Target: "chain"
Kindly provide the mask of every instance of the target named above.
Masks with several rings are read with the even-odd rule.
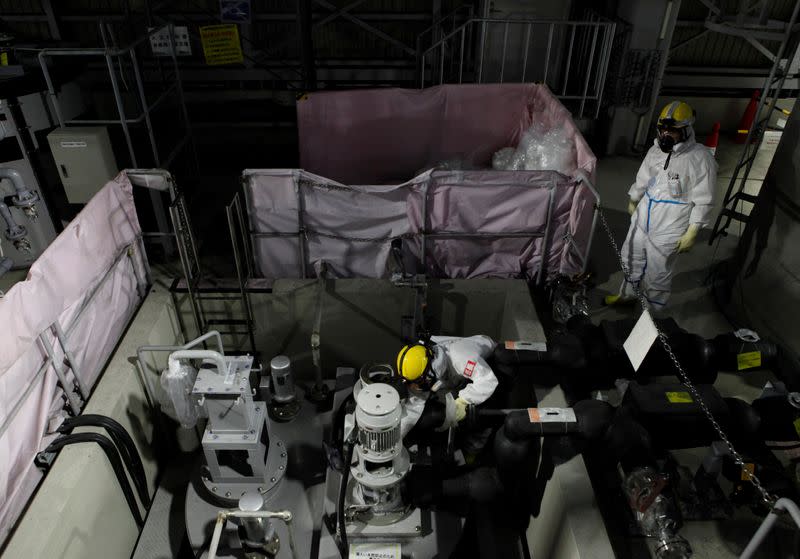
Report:
[[[720,439],[727,447],[736,464],[743,468],[746,466],[743,458],[734,447],[732,443],[710,410],[697,389],[680,363],[669,342],[667,335],[656,326],[659,341],[671,360],[681,382],[688,390],[716,432]],[[632,285],[636,296],[644,310],[648,310],[649,306],[637,283],[631,280],[630,272],[623,258],[601,207],[596,207],[601,222],[619,262],[626,281]],[[759,492],[763,500],[770,508],[774,507],[777,498],[766,490],[754,471],[750,476],[750,480]]]

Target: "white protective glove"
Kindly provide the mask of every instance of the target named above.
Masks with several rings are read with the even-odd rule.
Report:
[[[631,216],[636,210],[636,208],[638,204],[638,202],[631,199],[629,199],[628,208],[628,212]]]
[[[457,422],[461,422],[466,416],[466,409],[469,404],[467,401],[459,397],[455,401],[456,408],[456,412],[455,417]]]
[[[678,253],[688,252],[694,245],[700,228],[698,224],[690,224],[685,233],[681,237],[678,242],[676,249]]]

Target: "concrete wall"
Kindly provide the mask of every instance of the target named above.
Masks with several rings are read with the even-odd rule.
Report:
[[[89,558],[128,559],[135,545],[139,532],[113,471],[103,451],[97,445],[86,443],[64,448],[49,471],[11,537],[2,555],[2,559],[41,558],[84,559]],[[102,414],[117,420],[128,430],[135,442],[143,461],[151,496],[155,491],[158,466],[151,447],[154,430],[135,359],[137,346],[148,344],[173,344],[181,341],[168,290],[156,285],[141,307],[112,357],[83,413]]]

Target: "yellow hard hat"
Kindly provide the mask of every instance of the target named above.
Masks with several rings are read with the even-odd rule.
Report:
[[[429,351],[423,344],[405,345],[397,356],[397,371],[405,380],[413,382],[419,380],[428,369],[430,359],[429,356]]]
[[[695,120],[695,113],[691,106],[684,102],[680,101],[673,101],[665,106],[660,113],[657,123],[658,127],[669,127],[680,128],[692,125]]]

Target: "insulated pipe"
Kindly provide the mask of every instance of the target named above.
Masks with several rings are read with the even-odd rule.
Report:
[[[178,366],[179,359],[208,359],[214,361],[218,374],[223,375],[228,371],[224,361],[224,357],[219,352],[211,350],[187,349],[183,349],[171,353],[168,359],[168,365],[170,369]]]
[[[214,529],[208,551],[207,559],[216,559],[216,555],[222,533],[222,530],[229,517],[242,518],[276,518],[283,521],[286,525],[289,539],[289,545],[293,559],[298,559],[297,551],[295,545],[292,524],[293,514],[289,511],[252,511],[230,510],[222,510],[218,512]]]
[[[27,233],[25,227],[16,223],[10,210],[6,204],[0,201],[0,214],[6,223],[7,226],[5,235],[8,240],[15,241],[25,237]]]
[[[27,188],[21,175],[16,169],[8,168],[0,168],[0,179],[8,179],[12,184],[17,194],[17,196],[14,202],[16,203],[24,204],[32,202],[36,200],[35,194]]]

